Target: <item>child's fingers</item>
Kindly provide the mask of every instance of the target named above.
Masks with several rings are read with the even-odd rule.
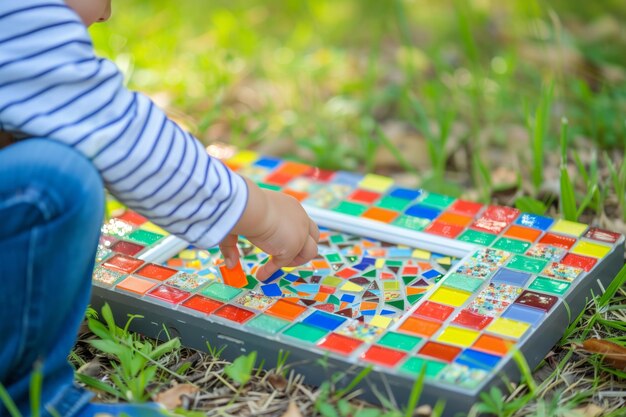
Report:
[[[314,258],[318,255],[318,247],[316,241],[315,242],[311,236],[309,236],[303,248],[300,252],[287,266],[293,267],[298,266],[304,264]]]
[[[320,232],[318,227],[315,222],[312,221],[314,220],[309,219],[309,235],[313,238],[314,242],[318,242],[319,240]]]
[[[238,236],[235,234],[228,234],[222,241],[219,245],[220,249],[225,260],[226,267],[229,269],[233,268],[237,264],[239,257],[239,253],[237,245]]]

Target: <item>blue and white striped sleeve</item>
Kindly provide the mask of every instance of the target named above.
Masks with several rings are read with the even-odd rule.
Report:
[[[29,136],[48,138],[62,142],[80,151],[94,163],[111,193],[127,205],[169,231],[201,247],[214,246],[229,232],[239,219],[247,203],[247,188],[244,180],[217,160],[208,156],[202,144],[172,121],[147,97],[124,87],[122,75],[113,63],[95,56],[90,38],[79,17],[60,0],[0,0],[0,130],[24,133]]]

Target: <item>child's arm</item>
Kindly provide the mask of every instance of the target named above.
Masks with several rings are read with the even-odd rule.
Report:
[[[308,239],[315,234],[304,211],[287,197],[266,193],[229,170],[219,161],[208,156],[202,144],[173,122],[144,95],[127,90],[123,84],[123,77],[112,62],[94,56],[91,40],[79,17],[60,0],[0,1],[0,130],[19,132],[29,135],[57,140],[75,148],[87,156],[99,170],[109,190],[124,203],[166,229],[200,247],[214,246],[231,232],[244,234],[275,257],[273,262],[262,273],[289,262],[306,260],[314,255]],[[280,205],[287,207],[278,219],[277,209]],[[294,236],[289,236],[282,229],[290,229]],[[226,254],[231,259],[232,253],[225,247]]]

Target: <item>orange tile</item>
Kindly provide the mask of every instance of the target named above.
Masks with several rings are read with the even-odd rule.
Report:
[[[512,225],[505,231],[503,235],[507,237],[516,238],[533,242],[538,238],[541,233],[540,230],[514,225]]]
[[[131,292],[138,294],[144,294],[156,285],[155,283],[144,279],[132,276],[129,276],[119,283],[116,288]]]
[[[325,293],[319,292],[312,298],[316,301],[321,302],[325,302],[329,296],[329,294]]]
[[[238,261],[236,265],[232,269],[227,268],[225,264],[220,266],[220,271],[225,284],[234,287],[238,288],[242,288],[248,284],[248,281],[245,273],[242,268],[241,263]]]
[[[471,217],[458,214],[450,212],[445,212],[439,216],[438,221],[451,225],[462,226],[466,226],[472,222],[473,218]]]
[[[363,301],[365,302],[361,302],[360,307],[361,310],[374,310],[377,308],[378,304],[379,303]]]
[[[292,321],[305,311],[306,307],[299,305],[280,299],[265,312],[267,313],[287,320]]]
[[[183,260],[179,258],[174,258],[167,261],[167,266],[172,267],[182,267],[183,265]]]
[[[484,334],[482,334],[474,344],[472,348],[501,356],[507,355],[507,353],[514,344],[514,343],[500,338]]]
[[[305,164],[294,162],[289,161],[285,161],[275,172],[279,172],[292,177],[301,175],[310,170],[311,167]]]
[[[398,329],[404,331],[422,336],[429,337],[433,335],[440,327],[441,325],[438,323],[423,319],[414,317],[408,317],[402,324]]]
[[[299,201],[303,201],[308,195],[308,193],[303,192],[291,189],[284,189],[283,192],[295,198]]]
[[[376,207],[370,208],[362,214],[362,217],[376,220],[384,222],[389,223],[395,219],[400,213],[393,211]]]
[[[423,293],[430,289],[429,287],[420,288],[416,287],[405,287],[406,293],[408,295],[414,295]]]
[[[319,260],[312,260],[311,263],[314,268],[319,270],[320,269],[325,269],[329,267],[328,263],[324,260],[321,260],[317,259]]]

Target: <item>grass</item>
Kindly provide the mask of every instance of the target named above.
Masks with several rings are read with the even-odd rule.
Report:
[[[597,224],[608,229],[626,232],[626,64],[624,28],[626,7],[622,1],[588,2],[521,0],[506,1],[328,0],[188,0],[180,2],[130,0],[116,3],[112,22],[90,29],[98,52],[113,59],[125,71],[130,86],[148,93],[174,117],[206,143],[220,141],[301,160],[326,168],[358,170],[392,175],[400,182],[486,202],[513,204],[523,210]],[[410,415],[383,396],[381,409],[354,400],[351,392],[335,390],[331,380],[317,390],[309,387],[283,363],[275,371],[253,372],[250,356],[235,367],[220,359],[220,347],[210,346],[208,355],[177,347],[147,361],[149,340],[133,339],[124,344],[143,364],[140,369],[157,369],[132,398],[147,398],[150,392],[166,390],[174,381],[196,384],[200,390],[182,405],[212,415],[282,415],[292,400],[304,415],[372,417]],[[592,402],[607,416],[619,416],[624,405],[625,375],[580,349],[580,342],[593,335],[625,345],[626,297],[623,278],[600,297],[595,297],[537,369],[524,372],[526,382],[485,393],[471,415],[490,413],[499,416],[585,416],[583,407]],[[94,336],[85,332],[72,357],[78,366],[117,357],[96,376],[119,393],[125,361],[89,342]],[[101,388],[100,397],[111,400],[114,392]],[[445,405],[437,405],[430,411],[436,416]]]

